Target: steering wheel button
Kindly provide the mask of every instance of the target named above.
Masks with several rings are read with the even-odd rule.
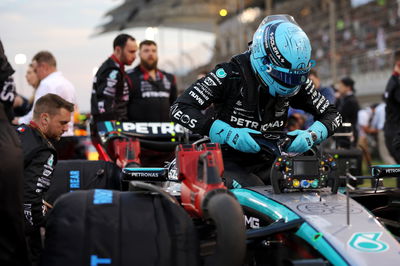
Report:
[[[318,186],[319,181],[316,179],[312,182],[311,186],[314,188],[317,188]]]
[[[302,188],[307,188],[311,185],[310,184],[307,180],[301,180],[301,182],[300,183]]]

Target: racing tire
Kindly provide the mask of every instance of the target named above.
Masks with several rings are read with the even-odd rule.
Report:
[[[204,265],[210,266],[213,265],[228,265],[233,266],[238,265],[242,265],[245,257],[246,247],[246,229],[245,227],[243,210],[237,200],[231,195],[227,193],[218,193],[209,198],[208,202],[204,205],[207,212],[208,219],[211,219],[216,229],[216,236],[217,240],[215,251],[213,254],[206,258]]]

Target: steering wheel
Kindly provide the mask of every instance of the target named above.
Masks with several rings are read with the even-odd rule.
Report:
[[[319,154],[318,149],[314,146],[304,154],[288,154],[284,152],[296,136],[291,136],[282,131],[269,131],[262,134],[251,134],[255,141],[259,144],[261,149],[260,153],[265,159],[274,161],[271,170],[270,176],[271,184],[275,193],[281,193],[287,191],[294,191],[310,189],[318,189],[330,185],[332,189],[332,193],[336,193],[338,186],[338,179],[334,174],[336,167],[336,163],[332,156]]]
[[[252,137],[259,145],[261,149],[260,154],[266,158],[264,159],[270,159],[274,160],[284,152],[294,139],[296,136],[287,135],[287,132],[283,131],[268,131],[261,134],[255,134],[249,133]]]

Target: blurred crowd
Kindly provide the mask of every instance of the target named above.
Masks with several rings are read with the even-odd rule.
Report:
[[[392,63],[391,59],[392,53],[400,39],[400,34],[398,30],[400,23],[399,1],[395,0],[370,1],[366,4],[354,7],[352,1],[343,0],[345,1],[335,1],[335,13],[336,21],[335,25],[336,49],[335,55],[338,67],[338,76],[353,75],[390,68]],[[332,57],[330,27],[327,18],[330,16],[329,1],[311,1],[306,4],[302,3],[300,15],[297,20],[305,29],[312,41],[314,57],[317,60],[320,71],[320,76],[324,79],[330,77],[332,72],[330,62]],[[290,9],[293,4],[291,0],[286,3],[282,3],[281,9]]]

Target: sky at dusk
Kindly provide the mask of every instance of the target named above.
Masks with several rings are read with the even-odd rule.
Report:
[[[18,92],[29,97],[32,92],[24,77],[28,65],[32,58],[38,51],[47,50],[53,53],[57,60],[58,68],[76,87],[78,98],[78,104],[81,111],[90,111],[90,97],[93,69],[99,66],[112,52],[112,41],[119,32],[113,32],[97,36],[95,35],[96,27],[106,22],[108,18],[104,17],[104,13],[124,2],[120,0],[70,0],[66,1],[44,0],[0,0],[0,38],[3,43],[8,59],[16,71],[14,75]],[[207,62],[211,55],[210,47],[213,47],[214,37],[210,34],[185,30],[159,28],[158,32],[153,38],[159,45],[159,67],[170,72],[184,71],[193,66],[199,65]],[[145,28],[123,30],[124,32],[132,35],[139,41],[149,38]],[[25,65],[17,65],[14,60],[15,54],[24,53],[28,59]],[[179,57],[180,53],[179,47],[183,47],[183,52],[189,54],[184,61]],[[183,44],[179,45],[178,40],[183,40]],[[195,52],[203,56],[194,56]],[[138,63],[137,59],[134,64]]]

